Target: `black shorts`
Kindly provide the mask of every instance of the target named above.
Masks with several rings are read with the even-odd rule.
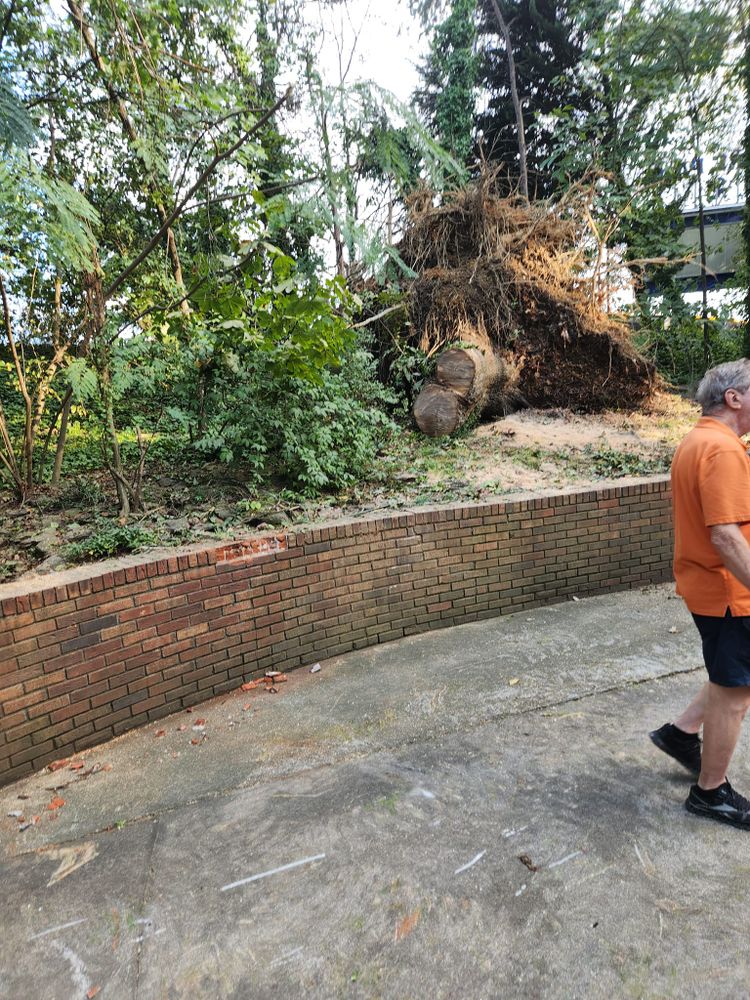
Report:
[[[711,682],[721,686],[731,687],[750,686],[750,616],[732,617],[728,608],[724,618],[692,614],[701,635],[704,661]]]

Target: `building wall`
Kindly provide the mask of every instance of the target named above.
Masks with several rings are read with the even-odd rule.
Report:
[[[10,782],[52,761],[233,688],[270,668],[288,669],[419,632],[528,609],[570,598],[667,581],[671,574],[671,525],[669,481],[660,477],[623,486],[495,503],[434,508],[217,545],[157,559],[147,554],[121,562],[79,568],[43,579],[42,590],[25,581],[0,586],[0,783]]]

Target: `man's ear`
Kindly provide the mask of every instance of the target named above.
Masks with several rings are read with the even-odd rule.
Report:
[[[728,388],[724,394],[724,404],[733,409],[739,409],[742,404],[739,394],[735,388]]]

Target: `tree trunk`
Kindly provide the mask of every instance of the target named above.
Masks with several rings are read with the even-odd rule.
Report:
[[[700,249],[702,306],[703,350],[704,369],[708,370],[711,365],[710,327],[708,315],[708,295],[707,254],[705,232],[705,225],[702,174],[702,158],[698,149],[696,152],[696,162],[698,201],[698,210]]]
[[[443,353],[438,361],[434,380],[427,384],[415,401],[412,412],[419,429],[428,436],[437,437],[451,434],[461,427],[472,413],[498,408],[498,400],[502,395],[502,389],[509,381],[508,370],[503,361],[490,350],[472,347],[468,348],[453,348]]]
[[[517,88],[517,77],[511,39],[509,29],[500,9],[497,0],[491,0],[495,15],[505,42],[509,71],[511,94],[516,118],[518,134],[517,138],[519,154],[520,185],[521,193],[527,201],[529,194],[525,132],[522,107]]]
[[[11,322],[10,308],[7,297],[4,280],[0,274],[0,298],[2,302],[4,327],[19,389],[23,398],[25,414],[22,453],[22,459],[17,463],[11,442],[9,429],[4,412],[0,411],[2,422],[2,435],[7,457],[4,461],[6,468],[10,471],[20,499],[24,499],[33,490],[33,468],[32,401],[26,380],[25,365],[18,351]]]
[[[51,484],[54,489],[59,488],[68,428],[68,424],[72,402],[72,389],[69,388],[66,392],[62,405],[60,429],[58,435]]]
[[[103,447],[109,471],[113,479],[122,517],[130,514],[130,504],[114,418],[114,401],[112,388],[111,345],[107,340],[104,332],[106,318],[104,293],[98,259],[94,256],[92,270],[83,274],[83,284],[86,306],[86,339],[91,345],[92,360],[97,373],[97,379],[104,417],[103,436]]]

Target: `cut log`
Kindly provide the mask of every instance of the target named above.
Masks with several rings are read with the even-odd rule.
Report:
[[[471,413],[482,410],[490,396],[496,395],[497,384],[506,378],[506,368],[502,361],[489,351],[483,351],[478,348],[451,348],[442,354],[438,361],[434,380],[428,383],[415,400],[413,414],[418,427],[428,436],[437,437],[453,433],[464,423]]]
[[[464,399],[453,390],[436,382],[427,384],[415,401],[413,408],[413,414],[418,427],[425,434],[432,437],[438,437],[451,434],[464,422],[468,413]]]
[[[464,398],[482,392],[480,382],[494,376],[494,363],[479,348],[450,348],[439,357],[436,367],[435,380],[440,384],[452,389]]]

